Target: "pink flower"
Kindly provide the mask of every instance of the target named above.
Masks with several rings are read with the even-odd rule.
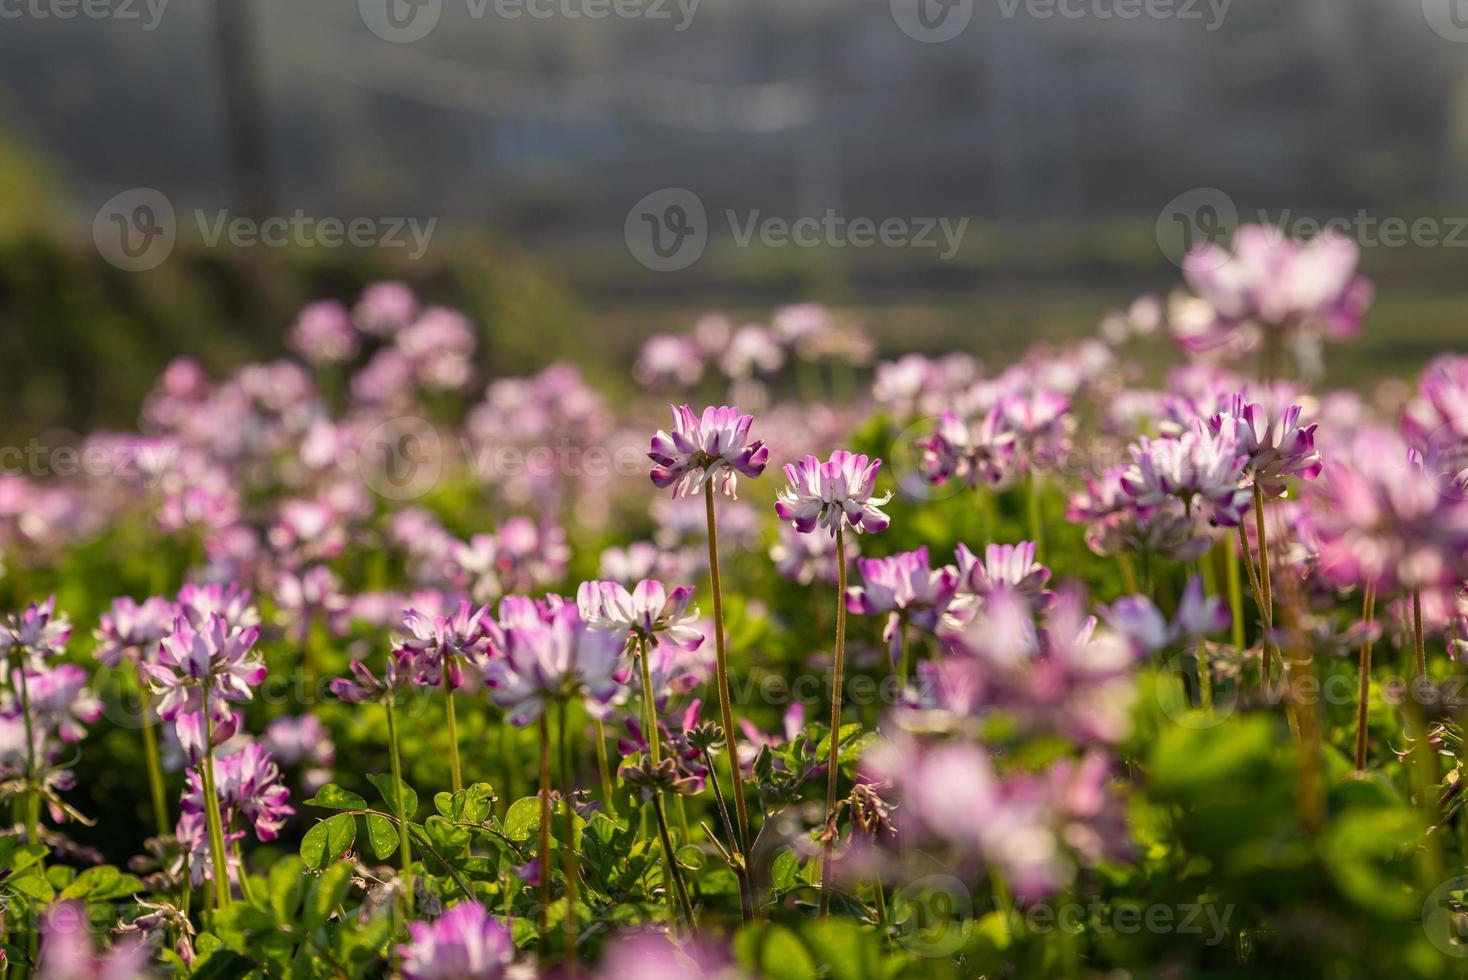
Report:
[[[889,615],[882,634],[895,664],[900,659],[904,626],[909,625],[931,634],[957,594],[960,573],[951,566],[931,570],[928,552],[925,547],[887,558],[858,559],[856,563],[864,582],[863,586],[849,588],[846,597],[847,610],[858,615]]]
[[[704,372],[704,357],[696,343],[685,337],[668,334],[659,334],[651,337],[645,342],[633,370],[634,376],[640,384],[651,387],[673,387],[690,388],[698,384]]]
[[[953,411],[945,411],[938,422],[934,433],[914,444],[921,454],[920,470],[924,478],[935,485],[942,485],[955,478],[972,488],[981,485],[999,487],[1010,481],[1017,452],[1017,438],[1015,432],[1003,425],[999,411],[994,409],[976,426],[965,425]]]
[[[1294,404],[1271,422],[1265,407],[1258,403],[1246,403],[1242,395],[1233,395],[1226,410],[1210,417],[1209,431],[1225,443],[1232,442],[1246,458],[1245,471],[1260,487],[1268,499],[1284,496],[1287,486],[1284,478],[1293,476],[1308,481],[1318,476],[1322,468],[1321,456],[1315,447],[1316,422],[1302,427],[1299,423],[1302,407]]]
[[[1010,591],[1029,598],[1041,612],[1051,604],[1054,594],[1045,588],[1051,577],[1051,570],[1035,560],[1036,543],[1022,540],[1016,544],[991,544],[986,547],[983,562],[961,542],[956,549],[960,590],[984,598],[1002,590]]]
[[[378,336],[390,336],[407,325],[417,313],[418,302],[410,287],[401,282],[387,281],[369,285],[362,293],[353,311],[353,319],[363,332]]]
[[[103,712],[102,702],[87,688],[88,673],[74,664],[59,664],[53,667],[33,661],[34,666],[25,666],[25,681],[33,725],[38,733],[54,734],[64,743],[77,743],[87,734],[84,725],[96,722]],[[22,689],[18,670],[12,673],[11,691],[7,692],[2,713],[9,718],[22,718],[21,702],[17,693]]]
[[[688,495],[702,489],[705,483],[717,480],[716,490],[731,497],[736,497],[738,475],[755,478],[763,473],[768,461],[768,450],[762,440],[749,441],[749,432],[754,416],[741,415],[737,407],[707,407],[701,417],[695,417],[688,405],[673,408],[674,425],[672,435],[661,429],[654,436],[649,457],[656,464],[650,473],[653,483],[660,488],[673,487],[675,497]]]
[[[317,364],[341,363],[354,357],[359,347],[359,338],[344,304],[333,300],[312,303],[302,309],[288,336],[287,345],[307,360]]]
[[[1150,655],[1169,649],[1186,649],[1195,645],[1201,638],[1226,630],[1232,620],[1226,605],[1218,597],[1205,597],[1201,578],[1195,576],[1190,579],[1175,617],[1171,623],[1147,596],[1135,595],[1119,599],[1109,607],[1100,607],[1101,617],[1117,632],[1127,637],[1145,654]]]
[[[1326,232],[1306,244],[1294,241],[1275,228],[1247,225],[1235,234],[1232,254],[1211,242],[1195,248],[1185,259],[1183,273],[1194,292],[1211,307],[1212,318],[1207,328],[1195,324],[1184,337],[1190,350],[1203,350],[1224,345],[1241,331],[1276,332],[1294,338],[1348,340],[1359,331],[1362,319],[1372,299],[1372,288],[1366,280],[1355,275],[1360,252],[1355,243],[1336,232]]]
[[[19,647],[24,655],[36,659],[57,656],[64,653],[73,628],[64,613],[57,616],[55,611],[56,599],[53,594],[40,604],[32,602],[22,614],[8,616],[0,627],[0,656],[8,656],[13,647]]]
[[[146,945],[137,937],[120,938],[110,950],[99,954],[90,931],[90,917],[85,905],[76,901],[67,901],[51,907],[44,916],[41,926],[43,937],[34,980],[136,980],[152,975],[148,968],[149,956]]]
[[[834,538],[843,520],[855,531],[874,533],[884,530],[891,520],[880,508],[891,500],[891,492],[874,499],[876,475],[883,462],[838,449],[825,463],[810,455],[784,468],[789,485],[778,493],[775,509],[781,520],[791,522],[799,533],[811,533],[818,526],[828,529]]]
[[[213,612],[197,631],[184,616],[176,618],[172,633],[161,641],[156,659],[140,663],[140,669],[154,694],[162,697],[158,706],[159,717],[174,722],[179,740],[191,760],[202,758],[205,747],[205,712],[211,724],[214,744],[220,744],[234,734],[237,721],[230,704],[252,700],[252,688],[265,679],[266,667],[259,653],[252,649],[259,634],[258,628],[234,629],[221,615]]]
[[[95,635],[97,645],[93,655],[108,667],[116,667],[125,660],[136,662],[142,656],[150,656],[156,645],[170,629],[177,614],[172,604],[162,597],[148,597],[141,605],[127,596],[114,599],[110,612],[102,614]]]
[[[770,559],[776,563],[778,574],[805,586],[818,581],[828,584],[836,584],[838,580],[837,553],[834,538],[824,535],[802,534],[789,524],[781,523],[778,527],[778,540],[770,549]],[[853,538],[845,544],[846,560],[849,565],[859,554],[858,538]]]
[[[657,580],[643,579],[630,593],[623,585],[608,581],[590,581],[582,583],[576,596],[581,617],[589,624],[607,629],[624,638],[634,634],[644,641],[651,641],[657,633],[684,650],[695,650],[705,638],[696,625],[698,620],[698,607],[689,608],[694,591],[687,587],[676,588],[671,593]]]
[[[509,721],[521,727],[537,719],[550,701],[581,696],[589,713],[603,718],[625,682],[625,673],[621,668],[622,639],[615,633],[584,622],[573,604],[546,611],[546,618],[531,619],[522,612],[504,629],[505,655],[491,660],[485,674],[494,703],[510,711]]]
[[[1053,465],[1058,458],[1069,449],[1071,437],[1076,423],[1071,413],[1069,400],[1058,392],[1042,389],[1026,394],[1011,394],[1001,399],[995,409],[999,418],[997,425],[1014,435],[1021,458],[1029,465],[1039,462]]]
[[[491,915],[477,902],[464,902],[450,908],[433,922],[414,922],[409,925],[410,942],[396,947],[402,975],[406,980],[495,980],[503,976],[514,960],[516,948],[503,924]]]
[[[1244,469],[1249,457],[1229,433],[1209,433],[1198,420],[1192,428],[1177,439],[1152,439],[1143,437],[1129,448],[1133,464],[1120,476],[1121,488],[1142,508],[1160,507],[1171,496],[1189,505],[1197,498],[1212,504],[1214,521],[1223,526],[1238,526],[1251,504],[1251,495],[1244,487]]]
[[[403,625],[409,634],[394,651],[410,669],[414,682],[421,686],[434,686],[442,684],[445,670],[453,687],[463,686],[462,660],[481,666],[489,649],[489,635],[487,629],[490,613],[487,606],[474,607],[469,601],[461,601],[452,615],[431,616],[412,608],[404,614]]]

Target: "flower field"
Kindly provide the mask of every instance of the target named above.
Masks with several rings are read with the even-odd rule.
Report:
[[[511,377],[484,363],[476,324],[392,281],[303,309],[285,337],[293,356],[213,378],[187,357],[172,361],[140,408],[136,430],[8,450],[0,486],[1,803],[12,815],[0,845],[3,952],[12,977],[834,977],[1453,977],[1468,965],[1468,813],[1463,812],[1463,663],[1468,656],[1468,356],[1444,351],[1415,378],[1385,378],[1365,392],[1331,386],[1331,352],[1371,327],[1372,294],[1353,243],[1328,233],[1304,243],[1259,226],[1188,254],[1176,291],[1102,316],[1094,336],[987,365],[962,351],[879,360],[862,325],[814,303],[781,307],[756,324],[709,313],[681,333],[652,336],[627,366],[638,395],[613,401],[569,362]]]

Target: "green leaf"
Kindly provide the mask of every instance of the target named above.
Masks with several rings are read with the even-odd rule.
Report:
[[[470,838],[467,830],[456,826],[442,816],[430,815],[424,823],[425,832],[434,846],[445,859],[459,856],[468,846]]]
[[[441,792],[435,795],[435,806],[441,816],[458,822],[481,823],[489,818],[494,797],[491,784],[480,782],[454,793]]]
[[[5,884],[9,889],[19,894],[44,902],[49,902],[53,900],[56,893],[54,888],[44,875],[37,870],[26,874],[10,877]]]
[[[374,855],[381,861],[389,857],[397,850],[399,843],[399,836],[396,824],[387,818],[374,814],[366,814],[365,818],[369,845]]]
[[[323,869],[343,855],[352,845],[356,838],[357,826],[353,814],[339,813],[319,823],[306,832],[300,845],[300,856],[308,868]]]
[[[60,892],[60,899],[87,899],[93,901],[107,901],[134,894],[142,889],[142,881],[131,875],[125,875],[116,868],[109,866],[87,868]]]
[[[234,951],[220,947],[211,952],[190,975],[195,980],[238,980],[248,976],[257,969],[255,964]]]
[[[279,922],[290,922],[294,920],[306,887],[303,865],[300,859],[294,856],[289,856],[273,863],[268,873],[268,895],[269,907]]]
[[[366,801],[359,795],[343,789],[332,782],[323,787],[311,798],[305,801],[305,804],[332,810],[361,810],[367,807]]]
[[[343,862],[334,864],[322,872],[312,885],[306,896],[302,909],[301,926],[309,932],[323,926],[345,897],[350,884],[351,866]]]
[[[378,790],[383,799],[394,812],[398,813],[398,792],[395,788],[393,777],[389,774],[369,774],[368,778]],[[402,813],[411,821],[417,813],[418,799],[416,792],[409,786],[404,783],[399,782],[403,801]]]
[[[775,980],[804,980],[821,975],[820,966],[794,932],[782,925],[771,924],[741,931],[735,943],[739,958],[762,976]]]
[[[516,801],[507,812],[504,824],[505,835],[516,842],[528,841],[538,831],[540,823],[540,800],[536,797],[526,797]]]

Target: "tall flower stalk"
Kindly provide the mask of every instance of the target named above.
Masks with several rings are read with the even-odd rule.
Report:
[[[151,596],[139,604],[127,597],[115,599],[110,610],[102,615],[95,636],[98,643],[93,655],[107,667],[118,667],[125,663],[136,665],[146,658],[150,658],[158,643],[168,632],[176,614],[171,604],[161,597]],[[139,719],[155,824],[159,837],[171,833],[166,793],[159,756],[153,698],[140,671],[136,676],[140,690]]]
[[[1363,622],[1364,632],[1359,654],[1359,682],[1354,763],[1357,773],[1363,773],[1366,767],[1368,740],[1368,713],[1369,691],[1373,644],[1370,634],[1373,622],[1375,593],[1373,585],[1368,583],[1365,587],[1363,595]]]
[[[828,757],[827,827],[833,823],[836,808],[839,761],[838,749],[845,663],[845,623],[847,598],[844,528],[849,527],[854,531],[875,533],[886,529],[891,519],[881,509],[891,498],[891,492],[874,498],[876,475],[883,461],[838,450],[825,463],[810,455],[784,468],[789,485],[778,493],[774,509],[781,520],[790,521],[799,533],[813,533],[818,527],[829,531],[836,541],[838,573],[837,619],[832,680],[832,720]],[[827,835],[823,860],[820,910],[823,917],[829,912],[831,862],[834,838]]]
[[[737,762],[737,748],[729,680],[714,489],[735,498],[739,475],[757,479],[768,463],[768,450],[763,441],[748,438],[754,418],[731,406],[708,407],[697,417],[687,405],[672,408],[673,431],[660,430],[654,435],[648,455],[654,464],[649,477],[658,488],[671,488],[675,497],[687,496],[701,488],[704,492],[715,636],[716,680],[722,724],[730,741],[730,777],[738,823],[739,839],[733,843],[740,853],[736,856],[747,863],[751,840],[743,774]]]

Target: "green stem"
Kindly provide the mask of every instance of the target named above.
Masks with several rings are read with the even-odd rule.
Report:
[[[443,654],[444,660],[441,666],[442,685],[446,704],[446,717],[448,731],[452,789],[456,793],[463,789],[459,756],[458,739],[452,680],[447,654]]]
[[[564,812],[563,872],[565,883],[567,907],[563,920],[563,935],[569,972],[573,977],[577,971],[576,941],[578,933],[576,910],[578,887],[577,853],[575,840],[574,775],[568,737],[570,706],[569,699],[560,701],[559,736],[561,777]]]
[[[678,870],[660,793],[654,792],[652,800],[653,808],[663,850],[672,871],[672,885],[690,932],[696,934],[697,928],[690,900],[681,875]]]
[[[151,708],[151,695],[145,683],[141,692],[141,707],[142,737],[148,773],[155,824],[160,837],[167,836],[170,832],[166,793],[161,768],[157,737],[153,719],[150,714]]]
[[[1245,647],[1245,625],[1243,615],[1242,587],[1239,555],[1225,536],[1222,545],[1225,556],[1229,603],[1232,617],[1231,636],[1236,652],[1241,656]]]
[[[1365,588],[1363,599],[1363,624],[1368,634],[1361,643],[1359,658],[1359,678],[1357,720],[1354,763],[1356,772],[1365,773],[1368,743],[1368,708],[1372,653],[1372,645],[1369,634],[1374,617],[1374,586],[1368,583]]]
[[[713,482],[705,482],[705,495],[709,558],[713,606],[716,660],[716,671],[721,717],[727,743],[731,783],[740,838],[734,842],[742,855],[747,856],[750,848],[749,822],[743,774],[738,762],[738,738],[733,715],[730,692],[722,594],[720,576],[717,530]]]
[[[1274,622],[1274,609],[1272,587],[1272,576],[1265,509],[1265,502],[1262,487],[1256,479],[1253,490],[1255,517],[1259,552],[1258,571],[1260,586],[1260,599],[1263,605],[1261,612],[1267,632],[1272,633]],[[1263,647],[1266,679],[1269,675],[1271,638],[1266,634]]]
[[[1412,593],[1412,603],[1414,638],[1414,644],[1416,663],[1416,677],[1419,681],[1426,676],[1425,651],[1425,641],[1422,603],[1420,590],[1414,589]]]
[[[538,845],[539,899],[537,914],[537,924],[541,957],[548,958],[550,951],[548,917],[550,898],[550,877],[551,873],[550,854],[551,809],[550,796],[550,739],[546,712],[542,711],[539,720],[539,738],[540,744],[539,765],[540,816]]]
[[[216,908],[221,909],[228,908],[231,902],[225,845],[216,786],[212,744],[212,721],[208,716],[206,688],[204,703],[205,707],[205,755],[202,768],[206,823],[209,836],[214,875]]]
[[[603,801],[609,815],[616,818],[616,809],[613,800],[613,786],[610,773],[606,745],[606,735],[603,719],[598,718],[593,719],[596,743],[596,754],[599,777]]]
[[[21,646],[19,669],[21,703],[26,743],[26,767],[25,814],[27,837],[27,843],[33,845],[39,843],[38,831],[39,827],[39,799],[35,792],[36,776],[35,740],[29,698],[27,668],[25,661],[27,651]]]
[[[649,658],[650,643],[640,635],[636,640],[637,648],[636,658],[639,664],[642,692],[643,722],[651,764],[655,767],[661,762],[660,730],[652,688]],[[675,853],[670,846],[664,846],[664,877],[669,885],[678,875]],[[670,886],[664,890],[670,913],[674,911],[674,891]],[[653,788],[653,794],[661,808],[661,789]],[[711,772],[711,779],[716,778]]]
[[[390,696],[383,702],[386,714],[391,771],[395,786],[395,808],[398,820],[400,862],[403,891],[403,903],[406,920],[412,920],[414,900],[410,842],[407,823],[408,817],[405,811],[405,794],[402,790],[404,783],[394,707]]]
[[[233,854],[239,866],[239,873],[238,877],[243,900],[249,904],[253,904],[252,892],[245,865],[241,846],[236,842],[233,848]]]
[[[843,693],[843,679],[845,664],[846,576],[844,529],[839,523],[836,530],[838,574],[837,618],[832,679],[832,713],[827,765],[828,774],[826,815],[828,822],[836,807],[839,765],[838,747]],[[823,852],[820,913],[823,918],[829,914],[831,868],[834,839],[827,837]]]
[[[1043,507],[1043,487],[1040,475],[1032,470],[1028,482],[1028,516],[1030,528],[1030,535],[1036,546],[1035,553],[1036,561],[1043,562],[1043,554],[1045,549]]]

